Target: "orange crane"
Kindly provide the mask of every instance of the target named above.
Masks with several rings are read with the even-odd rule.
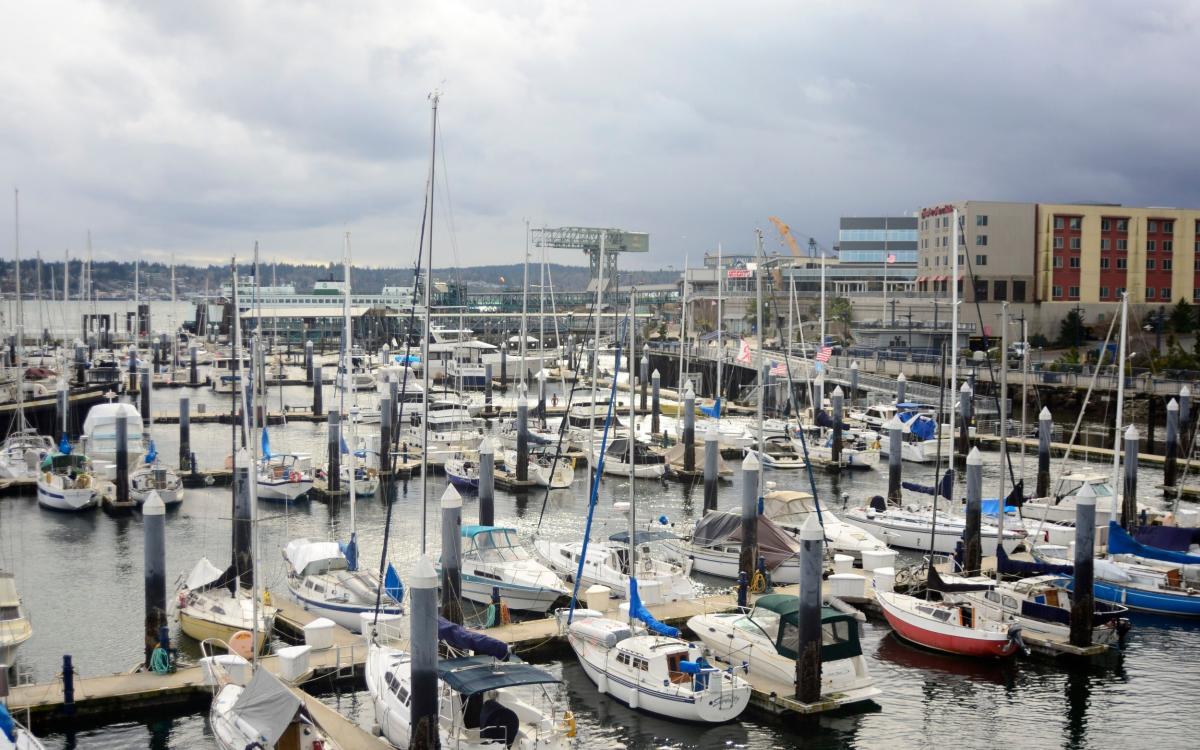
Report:
[[[799,246],[791,232],[790,227],[779,218],[774,216],[769,216],[769,220],[776,228],[781,237],[787,242],[793,256],[798,257],[803,257]]]

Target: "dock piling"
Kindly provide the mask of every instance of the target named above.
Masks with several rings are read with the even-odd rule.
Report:
[[[681,438],[684,448],[684,470],[690,473],[695,472],[696,467],[695,456],[695,397],[691,381],[687,381],[682,403],[683,414],[682,412],[683,425]]]
[[[493,400],[493,365],[487,362],[484,366],[485,376],[484,397],[485,407],[491,407]]]
[[[971,448],[970,441],[970,427],[973,409],[974,392],[968,383],[964,382],[960,388],[959,407],[959,423],[957,452],[965,456],[970,453]]]
[[[547,391],[546,374],[544,369],[539,369],[536,376],[538,383],[537,417],[540,424],[544,425],[546,421],[546,407]]]
[[[189,385],[194,386],[199,385],[198,370],[198,349],[193,346],[189,348]]]
[[[501,346],[500,351],[500,379],[503,389],[507,387],[507,350],[505,346]]]
[[[848,407],[850,411],[854,411],[859,382],[859,366],[857,361],[852,361],[850,367],[850,379],[848,397]]]
[[[313,391],[312,412],[315,417],[323,412],[323,380],[322,367],[319,365],[314,365],[313,371],[314,375],[313,384]]]
[[[1184,384],[1179,391],[1179,423],[1182,434],[1186,435],[1189,429],[1190,417],[1190,412],[1191,390],[1189,385]]]
[[[463,613],[461,601],[461,524],[462,498],[452,484],[448,484],[440,500],[442,517],[441,524],[441,616],[447,620],[459,625],[463,624]]]
[[[116,419],[116,445],[115,449],[116,467],[116,498],[117,506],[123,508],[128,507],[130,499],[128,448],[128,422],[123,416]]]
[[[898,404],[906,401],[906,387],[907,379],[904,373],[900,373],[897,378],[896,385],[896,403]]]
[[[661,375],[656,368],[651,375],[652,404],[651,411],[651,435],[658,436],[660,429],[660,395]]]
[[[1125,467],[1124,488],[1124,494],[1122,501],[1121,524],[1130,534],[1134,533],[1138,524],[1137,509],[1137,473],[1139,445],[1139,432],[1132,423],[1124,433],[1124,454],[1123,458]]]
[[[160,629],[167,624],[166,596],[165,505],[157,492],[153,490],[143,504],[144,548],[144,610],[145,666],[150,669],[153,652],[159,642]]]
[[[75,696],[74,685],[75,675],[72,656],[68,654],[63,656],[62,676],[63,682],[63,703],[62,712],[66,717],[74,716],[75,712]]]
[[[841,386],[836,386],[831,395],[831,407],[833,423],[832,432],[831,459],[834,467],[840,467],[841,462],[842,438],[842,416],[844,396]]]
[[[516,450],[517,454],[516,479],[522,483],[528,480],[529,451],[528,446],[528,403],[527,392],[523,382],[518,386],[517,405],[517,423]]]
[[[137,374],[138,370],[138,364],[136,348],[131,346],[129,350],[128,359],[128,391],[131,393],[136,393],[138,388],[139,383]]]
[[[903,425],[897,417],[893,416],[885,426],[887,430],[889,450],[888,461],[888,502],[897,506],[902,505],[902,493],[901,489],[902,473],[902,429]]]
[[[60,436],[69,437],[69,389],[65,378],[58,381],[56,389],[56,401],[57,419]]]
[[[190,396],[181,396],[179,400],[179,467],[181,472],[190,472],[193,468],[191,464],[190,429]]]
[[[1036,484],[1036,496],[1040,498],[1048,497],[1050,490],[1050,455],[1052,432],[1052,416],[1047,407],[1043,407],[1039,414],[1038,429],[1038,460]]]
[[[327,415],[327,445],[328,455],[327,478],[327,488],[330,493],[340,493],[340,454],[341,432],[340,415],[337,410],[330,410]]]
[[[742,537],[739,560],[739,569],[746,577],[748,581],[753,581],[758,556],[757,533],[757,523],[761,464],[753,452],[748,452],[742,464],[742,490],[741,521]]]
[[[152,416],[150,411],[151,401],[151,373],[147,368],[140,371],[140,408],[144,430],[148,431]]]
[[[479,525],[489,526],[494,524],[494,459],[495,453],[494,446],[490,438],[485,436],[479,446]]]
[[[314,384],[314,378],[315,372],[314,367],[313,344],[312,340],[306,340],[304,346],[304,364],[307,384],[311,386]]]
[[[1092,645],[1092,626],[1094,602],[1094,545],[1096,526],[1096,493],[1089,483],[1084,483],[1076,494],[1076,514],[1074,568],[1074,584],[1071,597],[1070,630],[1070,644],[1077,647],[1087,647]]]
[[[1175,399],[1171,399],[1167,406],[1167,428],[1164,469],[1164,485],[1169,488],[1174,488],[1177,480],[1178,435],[1179,419],[1179,404]]]
[[[438,649],[437,620],[437,589],[438,581],[435,569],[429,558],[423,555],[417,560],[410,578],[412,595],[411,636],[411,696],[410,700],[411,748],[438,748],[438,698],[439,694],[437,673]]]
[[[87,348],[81,344],[77,343],[74,348],[74,356],[75,378],[77,385],[83,385],[85,381],[85,373],[87,362]]]
[[[981,528],[982,502],[982,456],[977,448],[972,448],[966,459],[966,491],[965,524],[963,534],[963,571],[965,576],[974,576],[980,573],[982,558]]]
[[[639,376],[640,384],[640,407],[641,411],[645,412],[647,408],[648,396],[649,365],[648,353],[649,349],[648,345],[643,347],[643,354],[640,361]]]
[[[815,516],[810,514],[801,530],[799,605],[799,633],[798,656],[796,662],[796,700],[811,704],[819,701],[821,693],[821,658],[822,636],[821,619],[823,559],[823,530]]]
[[[719,429],[711,423],[707,428],[705,433],[704,454],[704,508],[705,512],[716,510],[718,505],[717,494],[718,484]]]
[[[241,587],[248,589],[253,589],[254,575],[252,549],[252,531],[251,482],[256,481],[251,464],[250,452],[243,448],[238,448],[233,478],[234,503],[232,527],[232,545],[234,569]]]

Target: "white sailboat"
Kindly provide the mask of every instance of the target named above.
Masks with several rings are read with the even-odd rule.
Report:
[[[81,453],[52,453],[43,460],[37,482],[37,499],[40,506],[51,510],[71,512],[90,510],[99,505],[103,481],[96,477],[90,459]]]

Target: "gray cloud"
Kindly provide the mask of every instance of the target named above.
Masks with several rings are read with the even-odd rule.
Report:
[[[695,3],[473,2],[462,0],[420,5],[368,2],[346,6],[284,2],[72,3],[62,0],[8,7],[0,27],[0,176],[21,188],[26,251],[80,250],[91,227],[99,254],[123,258],[134,252],[208,261],[261,241],[266,255],[319,261],[339,252],[342,231],[353,231],[357,258],[370,263],[410,264],[428,164],[428,91],[443,88],[444,183],[439,183],[439,237],[462,264],[520,258],[526,217],[536,224],[606,224],[651,232],[653,251],[640,266],[676,265],[722,242],[729,251],[747,250],[769,214],[782,216],[802,235],[833,245],[838,215],[910,210],[947,199],[1106,200],[1143,204],[1200,205],[1200,190],[1192,174],[1200,149],[1192,133],[1200,107],[1191,92],[1200,12],[1193,4],[1160,0],[1137,5],[1077,0],[980,3]],[[453,207],[455,242],[449,241],[447,191]],[[768,251],[781,247],[768,232]]]

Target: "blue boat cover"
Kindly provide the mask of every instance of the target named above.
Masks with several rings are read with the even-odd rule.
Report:
[[[537,684],[558,684],[558,680],[545,670],[523,662],[502,662],[477,656],[457,659],[443,659],[438,662],[438,676],[441,681],[455,691],[464,696],[470,696],[489,691],[509,687]]]
[[[675,638],[679,637],[679,629],[665,624],[659,621],[646,609],[641,600],[638,591],[636,578],[630,576],[630,614],[645,623],[650,630],[660,635]]]
[[[502,660],[509,656],[509,645],[499,640],[457,624],[438,616],[438,636],[440,640],[455,648],[462,650],[470,650],[477,654],[489,656]]]
[[[937,494],[947,499],[952,499],[952,491],[954,479],[954,473],[953,469],[948,469],[943,475],[942,479],[937,488]],[[902,487],[906,489],[924,494],[935,495],[935,487],[912,482],[902,481]]]
[[[1048,574],[1057,574],[1073,576],[1073,565],[1059,565],[1037,561],[1033,562],[1020,561],[1009,558],[1002,545],[998,545],[996,554],[997,564],[1001,574],[1017,576],[1022,578]]]
[[[721,400],[719,396],[715,400],[713,406],[709,407],[701,406],[701,411],[706,415],[712,418],[720,418],[721,414]]]
[[[266,428],[263,428],[261,435],[261,444],[262,458],[267,459],[271,458],[271,453],[268,432]]]
[[[58,448],[59,452],[64,455],[69,455],[71,451],[70,444],[66,433],[63,433]]]
[[[929,440],[935,437],[937,430],[936,422],[928,416],[915,414],[911,413],[902,413],[898,415],[901,421],[909,425],[909,432],[921,440]]]
[[[399,575],[390,561],[385,572],[384,585],[384,592],[399,604],[403,602],[404,594],[404,587]]]
[[[1165,550],[1173,550],[1187,553],[1193,544],[1200,544],[1200,528],[1165,526],[1140,526],[1134,535],[1136,540],[1143,544]]]
[[[1193,565],[1200,564],[1200,555],[1196,555],[1164,549],[1143,544],[1132,537],[1115,521],[1109,521],[1108,547],[1110,554],[1129,554],[1148,559],[1156,560],[1178,564],[1186,564]]]
[[[152,438],[148,450],[144,458],[144,462],[149,465],[154,463],[158,456],[155,443]]]

